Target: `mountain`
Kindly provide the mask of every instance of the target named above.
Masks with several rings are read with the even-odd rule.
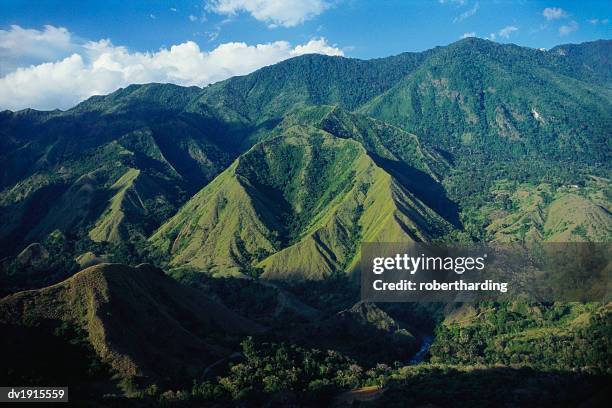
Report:
[[[585,76],[592,74],[593,81],[597,81],[608,86],[612,80],[612,62],[609,57],[612,53],[612,42],[608,40],[599,40],[597,41],[587,42],[579,44],[567,44],[556,46],[549,50],[550,54],[555,54],[561,56],[561,60],[572,65],[572,68],[579,72],[583,72]]]
[[[170,257],[170,266],[187,266],[215,273],[240,269],[260,268],[263,278],[324,278],[334,273],[351,269],[356,263],[360,243],[364,241],[381,241],[428,240],[448,226],[447,222],[420,201],[398,181],[376,164],[359,142],[335,137],[320,129],[295,125],[277,136],[256,145],[244,154],[210,184],[200,191],[150,238],[153,246]]]
[[[431,304],[375,304],[360,302],[355,272],[363,242],[423,241],[442,243],[541,241],[609,242],[612,232],[610,148],[612,90],[609,40],[537,50],[467,38],[444,47],[369,61],[316,55],[302,56],[202,88],[159,84],[133,85],[104,96],[95,96],[66,111],[0,111],[0,297],[0,358],[3,362],[0,384],[69,385],[73,402],[102,398],[99,406],[248,406],[329,405],[338,394],[371,398],[374,405],[481,405],[498,397],[500,383],[510,406],[563,406],[610,400],[602,391],[609,382],[610,304],[597,303],[528,304],[515,302],[453,305]]]
[[[229,109],[249,121],[257,124],[273,123],[293,108],[305,105],[338,105],[352,111],[377,95],[385,91],[411,72],[428,57],[429,52],[423,53],[406,53],[386,58],[367,60],[361,60],[312,54],[290,59],[268,67],[263,68],[251,74],[232,78],[207,87],[200,97],[198,101],[219,109]]]
[[[257,144],[278,136],[293,126],[312,127],[342,139],[351,139],[362,145],[373,162],[427,207],[436,212],[469,240],[483,240],[489,235],[480,209],[486,206],[496,182],[504,179],[533,184],[583,185],[591,175],[607,180],[609,169],[612,87],[608,76],[610,40],[574,45],[565,45],[543,51],[471,38],[420,53],[405,53],[397,56],[366,61],[317,55],[302,56],[202,88],[159,84],[133,85],[105,96],[95,96],[69,110],[44,112],[29,110],[0,113],[0,255],[14,256],[31,243],[41,242],[58,230],[79,248],[73,258],[90,251],[96,254],[130,253],[130,259],[139,257],[147,238],[181,208],[183,204]],[[270,254],[288,245],[273,245],[275,238],[267,237],[259,248]],[[286,226],[265,228],[282,234]],[[327,271],[345,262],[337,259]]]
[[[147,235],[183,202],[225,168],[237,156],[229,134],[233,132],[227,124],[205,112],[194,114],[186,112],[188,102],[201,91],[197,88],[184,88],[172,85],[151,84],[142,86],[131,86],[104,97],[93,97],[68,111],[38,112],[33,111],[3,112],[0,116],[3,142],[0,149],[0,158],[3,164],[0,174],[0,218],[2,222],[0,241],[3,251],[11,251],[16,243],[40,240],[55,229],[82,238],[89,236],[94,241],[119,242],[134,234]]]
[[[605,163],[610,141],[607,136],[612,125],[612,87],[609,81],[603,86],[581,70],[570,70],[575,63],[565,64],[562,69],[558,54],[471,38],[444,47],[427,59],[414,71],[388,90],[360,107],[358,111],[407,129],[419,135],[424,141],[448,150],[464,150],[459,156],[469,160],[471,151],[475,150],[492,160],[498,161],[505,158],[536,157],[540,160],[569,160],[592,164]],[[601,56],[606,55],[608,42],[601,44]]]
[[[0,323],[8,330],[22,330],[72,333],[65,341],[86,343],[98,360],[110,366],[112,371],[122,379],[146,383],[174,381],[183,377],[194,378],[202,368],[232,353],[228,347],[233,336],[262,332],[261,327],[235,314],[224,306],[208,299],[199,291],[183,286],[167,276],[160,270],[148,265],[141,265],[135,268],[117,264],[101,264],[86,269],[58,284],[42,289],[15,293],[0,300]],[[11,355],[10,349],[2,348],[6,358]]]

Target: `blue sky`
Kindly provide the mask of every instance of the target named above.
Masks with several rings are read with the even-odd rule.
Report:
[[[55,0],[25,1],[5,0],[0,18],[0,29],[15,24],[29,28],[39,28],[46,24],[65,27],[79,36],[94,40],[108,37],[116,44],[125,45],[135,50],[151,51],[189,40],[196,41],[203,48],[212,48],[223,42],[242,41],[254,44],[282,40],[298,43],[314,37],[325,37],[332,43],[347,49],[346,55],[359,58],[371,58],[391,55],[406,51],[419,51],[453,42],[465,33],[473,33],[483,38],[510,25],[519,28],[508,38],[496,38],[500,42],[510,42],[536,48],[549,48],[560,43],[588,41],[603,38],[611,38],[611,24],[591,24],[589,20],[606,20],[612,17],[612,2],[608,1],[451,1],[349,0],[328,2],[331,6],[319,14],[297,26],[269,28],[269,22],[258,20],[247,12],[242,11],[233,16],[206,11],[206,1],[163,1],[159,0],[121,1],[114,0],[96,1]],[[564,9],[568,17],[548,21],[542,14],[546,7]],[[576,21],[578,29],[565,35],[559,33],[559,26]],[[460,20],[461,14],[475,10],[474,14]],[[198,17],[195,21],[190,21],[189,16]]]
[[[611,38],[612,1],[524,1],[430,0],[426,1],[304,0],[278,0],[134,1],[52,0],[30,1],[1,0],[0,27],[0,108],[18,109],[29,105],[44,109],[68,107],[92,94],[108,92],[132,82],[173,82],[184,85],[204,85],[233,75],[246,73],[265,65],[308,52],[363,58],[382,57],[408,51],[420,51],[459,40],[462,36],[475,36],[537,48],[549,48],[555,45]],[[66,78],[75,78],[72,90]]]

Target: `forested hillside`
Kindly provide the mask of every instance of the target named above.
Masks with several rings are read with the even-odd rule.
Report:
[[[560,46],[547,51],[470,38],[443,47],[373,60],[304,55],[202,88],[160,84],[133,85],[104,96],[95,96],[66,111],[5,111],[0,114],[0,319],[4,334],[2,350],[11,366],[4,376],[44,385],[54,376],[34,358],[21,359],[42,338],[41,354],[56,347],[74,358],[61,380],[78,382],[80,395],[96,395],[96,401],[177,406],[254,404],[319,406],[376,390],[376,404],[408,403],[445,405],[453,397],[472,407],[501,383],[517,405],[576,405],[577,400],[598,402],[610,375],[611,305],[604,303],[572,304],[483,303],[468,305],[360,303],[356,270],[363,242],[609,242],[612,235],[611,141],[612,127],[611,40]],[[422,391],[448,387],[450,396],[431,399]]]

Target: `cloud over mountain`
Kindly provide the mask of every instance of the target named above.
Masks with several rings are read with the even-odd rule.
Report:
[[[40,109],[68,108],[89,96],[106,93],[133,83],[159,82],[201,86],[233,76],[246,74],[264,66],[270,65],[288,58],[309,53],[317,53],[329,55],[343,55],[342,50],[328,43],[325,38],[313,39],[305,43],[292,46],[288,41],[276,41],[262,44],[250,45],[243,42],[231,42],[222,44],[210,51],[203,50],[194,42],[188,41],[152,52],[132,52],[126,47],[114,45],[110,40],[88,41],[78,41],[66,28],[47,26],[42,30],[27,30],[14,25],[11,30],[0,32],[0,54],[14,70],[0,78],[0,108],[14,110],[29,107]],[[21,51],[24,37],[30,46]],[[23,66],[21,61],[32,61],[30,66]]]

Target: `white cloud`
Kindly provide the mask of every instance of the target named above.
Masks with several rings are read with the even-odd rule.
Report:
[[[607,18],[605,19],[601,19],[596,18],[587,20],[590,24],[595,25],[600,24],[604,25],[608,24],[609,20]]]
[[[470,9],[462,13],[453,20],[453,22],[460,22],[476,14],[479,9],[479,4],[477,1],[474,6]]]
[[[210,51],[201,50],[196,43],[189,41],[153,52],[132,52],[125,47],[113,45],[109,40],[68,45],[77,50],[64,58],[19,68],[0,78],[0,109],[22,109],[28,107],[40,109],[68,108],[92,95],[105,94],[133,83],[159,82],[201,86],[237,75],[242,75],[292,57],[309,53],[318,53],[330,55],[343,55],[342,50],[330,44],[322,37],[293,47],[289,42],[281,41],[252,45],[241,42],[224,43]]]
[[[573,32],[578,30],[579,29],[579,25],[576,21],[572,20],[571,22],[566,25],[562,25],[559,29],[559,34],[562,36],[568,35]]]
[[[439,0],[439,3],[442,4],[453,3],[461,6],[465,4],[467,0]]]
[[[189,15],[188,18],[191,22],[193,22],[197,21],[198,18],[197,17],[193,15]]]
[[[543,10],[542,14],[546,19],[550,21],[551,20],[561,19],[562,18],[567,17],[567,15],[566,11],[561,8],[552,7],[548,7]]]
[[[491,40],[495,40],[496,39],[496,35],[495,33],[491,33],[489,36],[490,41]]]
[[[323,54],[333,56],[344,56],[343,51],[339,49],[334,46],[328,44],[324,37],[317,39],[312,39],[307,43],[303,45],[297,45],[291,52],[291,56],[297,56],[307,54]]]
[[[17,25],[13,25],[7,30],[0,30],[0,75],[3,75],[21,66],[36,64],[46,61],[59,59],[68,56],[76,50],[75,41],[77,41],[66,28],[47,25],[41,30],[31,29],[25,29]]]
[[[468,32],[464,33],[461,37],[460,35],[460,38],[463,39],[471,37],[476,37],[476,33],[474,32]]]
[[[330,7],[331,3],[327,0],[208,0],[206,7],[208,11],[231,16],[241,12],[246,12],[252,15],[255,19],[265,22],[271,27],[281,26],[288,27],[296,26],[322,13]]]
[[[512,33],[518,31],[518,28],[514,26],[507,26],[499,30],[498,34],[499,36],[507,39]]]

